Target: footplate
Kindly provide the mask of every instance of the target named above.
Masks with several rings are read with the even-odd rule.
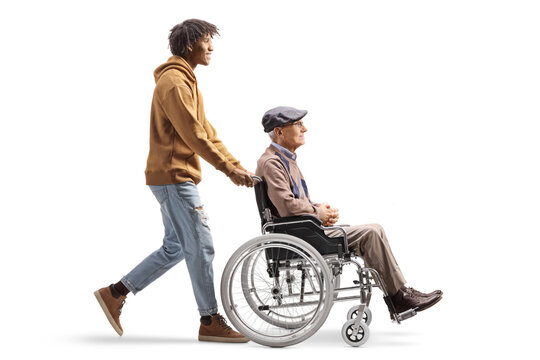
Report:
[[[419,308],[412,308],[405,311],[401,313],[397,313],[396,309],[389,296],[388,296],[383,297],[383,298],[387,305],[389,310],[390,310],[391,316],[394,321],[397,321],[398,325],[401,321],[411,318],[417,314],[416,310]]]
[[[408,319],[416,315],[417,315],[416,308],[412,309],[410,309],[398,314],[394,314],[394,317],[399,324],[400,322]]]

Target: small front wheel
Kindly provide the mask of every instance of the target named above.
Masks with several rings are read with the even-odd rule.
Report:
[[[357,347],[362,345],[366,343],[369,337],[369,329],[368,325],[363,322],[359,322],[359,327],[357,332],[354,331],[355,320],[349,320],[342,326],[342,337],[346,343],[353,347]]]
[[[372,315],[371,310],[367,307],[365,307],[363,313],[362,320],[366,325],[370,325],[372,320]],[[347,319],[350,320],[355,320],[358,315],[358,306],[354,306],[349,309],[349,310],[347,314]]]

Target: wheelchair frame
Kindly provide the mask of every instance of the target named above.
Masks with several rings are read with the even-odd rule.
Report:
[[[347,319],[342,328],[342,339],[351,346],[359,346],[367,342],[372,315],[369,309],[373,288],[380,288],[384,295],[384,299],[392,311],[393,319],[398,323],[417,314],[413,308],[398,314],[395,309],[377,271],[362,265],[348,249],[347,234],[343,225],[324,227],[318,218],[308,215],[274,219],[271,210],[272,205],[267,196],[265,183],[259,176],[251,176],[258,182],[255,189],[260,216],[262,236],[257,237],[241,246],[231,257],[224,270],[221,285],[221,293],[224,309],[232,324],[247,337],[260,344],[275,347],[289,346],[305,340],[315,333],[324,322],[335,302],[359,300],[360,304],[351,307],[347,314]],[[359,280],[354,280],[355,286],[340,287],[340,278],[344,265],[355,265]],[[342,238],[328,238],[323,231],[337,229],[343,234]],[[340,292],[359,291],[358,295],[339,297]],[[306,309],[293,314],[293,308]],[[280,271],[285,272],[284,279],[280,279]],[[301,238],[310,237],[311,242]],[[312,291],[306,291],[307,286]],[[257,329],[255,323],[260,323]]]

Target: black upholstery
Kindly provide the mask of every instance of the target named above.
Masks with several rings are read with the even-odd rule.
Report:
[[[306,215],[287,217],[276,217],[277,211],[267,195],[267,185],[263,180],[254,185],[259,214],[261,218],[262,225],[269,223],[267,228],[268,232],[288,234],[299,238],[307,242],[323,255],[330,254],[341,254],[348,251],[345,246],[343,237],[329,237],[325,235],[324,231],[321,227],[321,221],[316,217],[312,215]],[[303,221],[300,223],[288,224],[291,222],[296,222]],[[271,216],[268,215],[270,211]]]
[[[259,211],[259,215],[261,219],[261,225],[263,225],[273,217],[272,213],[273,214],[277,214],[277,211],[269,199],[267,193],[267,185],[264,180],[256,183],[254,187],[256,198],[257,206]],[[265,219],[265,214],[267,208],[270,212],[270,219]]]

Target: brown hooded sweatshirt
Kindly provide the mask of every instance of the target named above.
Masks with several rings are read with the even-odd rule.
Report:
[[[168,61],[157,68],[154,73],[156,85],[152,101],[150,127],[150,147],[145,174],[147,185],[162,185],[189,181],[198,184],[201,180],[200,156],[216,168],[229,176],[236,167],[245,170],[218,138],[216,131],[206,118],[201,94],[193,71],[189,65],[181,56],[171,56]]]

